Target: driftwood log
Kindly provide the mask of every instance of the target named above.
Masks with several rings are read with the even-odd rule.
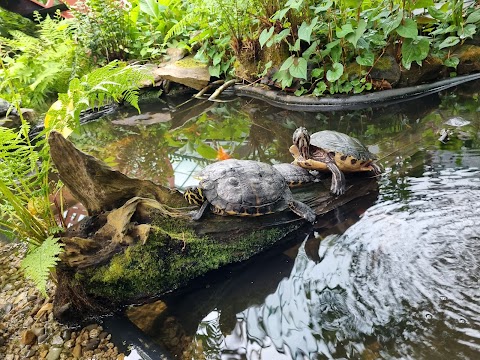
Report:
[[[59,177],[78,201],[87,208],[89,215],[77,225],[68,229],[61,239],[65,245],[57,271],[58,284],[54,304],[57,318],[64,321],[79,320],[93,313],[110,311],[121,305],[154,298],[180,288],[202,275],[230,264],[246,260],[268,248],[291,240],[300,231],[310,231],[312,226],[288,211],[256,218],[223,217],[212,214],[197,222],[191,220],[187,204],[181,194],[147,180],[134,179],[110,168],[97,159],[77,149],[73,144],[54,131],[49,137],[51,155]],[[349,185],[345,194],[339,197],[332,197],[328,190],[330,186],[328,178],[322,183],[316,183],[294,191],[294,196],[314,208],[321,225],[321,216],[360,197],[377,195],[377,181],[367,175],[348,178]]]

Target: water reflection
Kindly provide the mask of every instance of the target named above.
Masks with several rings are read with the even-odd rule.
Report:
[[[154,341],[165,344],[178,359],[322,359],[329,358],[378,359],[477,359],[480,355],[479,259],[480,189],[480,107],[476,96],[457,91],[384,108],[345,112],[317,113],[294,112],[270,107],[260,102],[240,100],[228,104],[180,101],[175,104],[150,104],[141,108],[146,112],[163,114],[156,123],[144,117],[127,120],[134,114],[126,111],[123,120],[118,119],[119,115],[85,126],[75,141],[83,149],[105,160],[128,174],[166,184],[173,173],[175,187],[189,184],[197,170],[216,159],[220,147],[234,158],[255,159],[271,163],[292,161],[288,150],[293,130],[298,126],[305,126],[312,132],[324,129],[337,130],[359,138],[378,154],[380,164],[387,170],[379,181],[381,192],[356,198],[319,219],[314,236],[310,235],[298,251],[298,246],[308,234],[300,232],[291,239],[291,248],[275,249],[249,262],[240,270],[225,269],[197,282],[180,294],[165,298],[157,314],[147,306],[142,314],[141,307],[133,321]],[[446,144],[438,142],[439,132],[445,128],[453,132]],[[296,194],[300,201],[309,190],[300,190]],[[454,119],[465,119],[460,127]]]
[[[480,347],[480,305],[477,301],[480,277],[480,255],[479,238],[480,208],[471,206],[480,202],[480,173],[478,169],[428,171],[423,177],[408,179],[409,204],[401,200],[381,202],[367,210],[362,219],[351,227],[342,235],[332,235],[322,240],[318,249],[319,261],[312,260],[305,251],[305,244],[300,248],[290,275],[280,282],[275,292],[267,296],[262,305],[252,306],[237,314],[237,322],[232,333],[224,334],[219,329],[219,313],[214,311],[207,315],[199,325],[196,337],[197,347],[207,359],[294,359],[361,358],[472,359],[479,355]]]

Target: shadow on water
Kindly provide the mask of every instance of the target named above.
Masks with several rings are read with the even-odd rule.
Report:
[[[154,302],[132,307],[125,313],[128,318],[115,318],[108,330],[136,346],[127,359],[156,359],[159,352],[169,352],[172,357],[186,359],[316,359],[339,358],[364,359],[475,359],[480,357],[480,306],[479,302],[480,268],[480,121],[477,83],[453,91],[383,108],[358,111],[325,113],[302,113],[273,108],[257,101],[239,100],[226,104],[200,102],[148,104],[141,108],[147,115],[140,119],[127,112],[123,119],[109,118],[84,127],[83,134],[76,139],[77,145],[129,174],[180,187],[195,183],[194,173],[225,151],[235,158],[249,158],[273,163],[291,161],[288,151],[293,130],[300,125],[314,131],[328,128],[344,132],[360,139],[378,155],[385,172],[379,180],[379,187],[321,216],[313,228],[301,228],[289,241],[238,265],[226,267],[194,282],[190,287]],[[440,129],[451,130],[450,140],[445,143],[438,142]],[[296,189],[295,196],[302,200],[310,196],[309,189]],[[352,184],[359,180],[351,176],[346,181]]]

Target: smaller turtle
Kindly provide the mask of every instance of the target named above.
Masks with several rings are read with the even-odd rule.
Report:
[[[308,184],[319,181],[319,178],[311,173],[311,172],[299,166],[289,163],[279,163],[272,166],[279,171],[285,179],[289,187],[292,188],[301,186],[305,184]]]
[[[337,195],[342,195],[345,191],[345,182],[344,172],[355,172],[372,171],[377,175],[382,172],[381,168],[375,163],[376,157],[357,139],[342,133],[328,130],[317,132],[311,135],[303,126],[295,130],[292,138],[293,144],[290,148],[290,152],[294,158],[293,164],[309,170],[328,171],[332,172],[331,192]]]
[[[208,208],[217,215],[252,216],[258,216],[282,211],[288,208],[296,214],[313,223],[316,218],[315,212],[307,205],[294,199],[285,179],[279,171],[269,164],[251,160],[242,160],[230,159],[211,164],[205,167],[200,174],[201,181],[197,187],[190,187],[185,190],[184,196],[190,204],[201,205],[200,209],[193,215],[192,220],[199,220]]]

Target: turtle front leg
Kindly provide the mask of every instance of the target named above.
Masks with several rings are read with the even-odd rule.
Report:
[[[343,173],[334,162],[326,162],[326,164],[328,168],[332,173],[331,187],[330,190],[333,194],[337,195],[341,195],[345,193],[345,187],[346,181]]]

